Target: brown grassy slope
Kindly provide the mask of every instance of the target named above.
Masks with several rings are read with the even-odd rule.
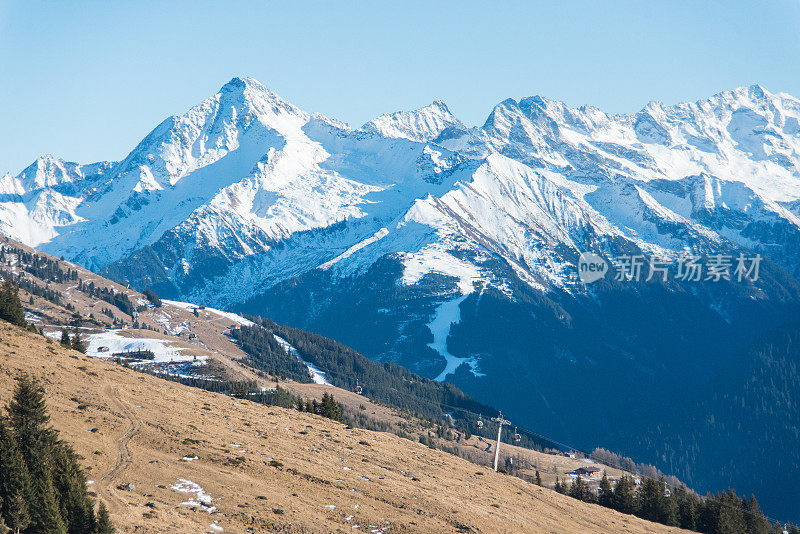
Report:
[[[199,310],[197,317],[191,311],[166,303],[160,308],[150,307],[139,315],[141,323],[162,327],[174,332],[182,330],[180,336],[127,327],[120,332],[124,337],[140,337],[165,340],[169,345],[182,347],[189,353],[208,358],[215,363],[208,368],[208,372],[232,380],[255,380],[261,386],[273,386],[275,381],[241,363],[246,354],[226,335],[236,322],[209,309]],[[391,426],[396,430],[401,429],[415,440],[422,434],[431,435],[436,443],[449,449],[457,449],[459,455],[481,465],[491,465],[494,454],[494,440],[473,437],[469,440],[441,439],[429,432],[429,426],[417,418],[387,406],[383,406],[353,392],[330,386],[282,381],[281,385],[296,395],[319,400],[325,392],[330,393],[351,412]],[[505,458],[511,456],[522,475],[532,478],[538,468],[545,486],[553,487],[557,477],[565,479],[566,473],[587,464],[583,461],[516,447],[506,442],[501,449],[501,465],[505,465]],[[84,318],[92,314],[103,322],[108,318],[98,311],[111,305],[78,291],[73,281],[60,284],[49,284],[53,288],[61,292]],[[59,333],[61,326],[46,326],[54,322],[71,320],[73,312],[36,297],[33,305],[28,304],[29,295],[23,291],[21,297],[27,309],[45,319],[39,322],[47,331]],[[125,292],[134,303],[147,303],[143,295],[62,260],[62,268],[77,269],[81,278],[98,286]],[[617,479],[622,471],[603,465],[612,481]],[[8,241],[13,245],[55,260],[53,257],[17,243]],[[128,324],[134,319],[114,308],[116,315]],[[103,327],[94,327],[90,325],[83,333],[101,331]],[[586,482],[592,487],[597,487],[599,477]],[[189,339],[188,331],[195,333],[195,338]],[[25,277],[34,278],[29,272]],[[506,441],[511,438],[507,432]]]
[[[361,531],[414,532],[679,532],[668,528],[577,501],[508,476],[496,474],[455,457],[388,434],[352,429],[316,416],[251,403],[171,383],[100,360],[83,357],[43,338],[1,323],[0,328],[0,399],[8,401],[15,376],[21,371],[38,377],[46,388],[53,424],[84,458],[92,488],[109,506],[116,524],[125,532],[212,532],[211,524],[230,532],[352,532],[356,524]],[[191,497],[169,488],[183,478],[199,484],[213,498],[214,514],[198,506],[180,505]],[[133,484],[132,490],[118,489],[119,484]],[[197,455],[199,460],[182,461],[182,457]]]

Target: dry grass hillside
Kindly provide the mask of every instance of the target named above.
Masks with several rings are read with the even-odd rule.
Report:
[[[207,362],[205,366],[194,368],[193,372],[230,380],[250,380],[267,387],[276,384],[272,378],[257,372],[246,363],[246,355],[229,336],[231,328],[239,325],[240,318],[208,308],[174,305],[165,301],[158,309],[151,305],[141,293],[109,280],[69,262],[51,256],[4,237],[1,246],[23,251],[57,263],[62,270],[75,270],[80,280],[127,296],[140,310],[135,318],[110,303],[81,291],[76,280],[52,281],[40,278],[22,267],[16,254],[8,254],[3,268],[61,293],[63,302],[59,305],[22,290],[20,294],[30,319],[47,334],[58,339],[64,325],[75,324],[76,317],[84,336],[112,330],[122,338],[157,341]],[[459,455],[479,464],[490,465],[494,454],[494,440],[475,437],[465,440],[456,432],[451,433],[449,440],[440,438],[430,431],[430,424],[408,413],[401,413],[395,408],[372,402],[364,396],[332,386],[283,380],[281,386],[296,395],[319,400],[325,392],[333,394],[350,412],[384,424],[415,439],[424,434],[439,446],[458,451]],[[538,452],[528,449],[504,445],[501,449],[501,460],[512,456],[521,476],[533,477],[538,468],[545,486],[553,487],[557,477],[564,479],[567,473],[586,464],[578,460]],[[608,476],[614,481],[621,471],[607,467]],[[587,480],[593,488],[598,482],[594,480]],[[101,310],[111,311],[112,318]],[[141,328],[133,327],[136,320]],[[142,329],[145,324],[151,329]],[[112,326],[112,319],[118,322]]]
[[[5,403],[11,395],[15,376],[22,372],[38,377],[46,388],[53,424],[83,458],[94,493],[109,505],[115,524],[124,532],[627,532],[631,533],[679,531],[578,501],[512,477],[495,473],[450,455],[389,434],[353,429],[321,417],[243,401],[169,382],[62,348],[59,344],[2,323],[0,332],[0,396]]]

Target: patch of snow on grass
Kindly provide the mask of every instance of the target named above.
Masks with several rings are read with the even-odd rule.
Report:
[[[185,331],[189,330],[188,326],[185,321],[175,327],[172,326],[172,318],[167,312],[163,311],[156,316],[156,319],[163,328],[171,335],[178,336]]]
[[[187,349],[170,346],[171,341],[151,338],[136,338],[121,336],[119,328],[102,332],[88,335],[87,355],[102,358],[109,358],[115,353],[140,350],[148,350],[153,352],[154,356],[152,363],[179,362],[195,361],[195,355],[182,353]],[[205,360],[205,356],[196,356],[197,361]],[[99,347],[107,347],[108,351],[100,352]],[[60,332],[57,337],[51,336],[55,339],[60,339]],[[151,363],[148,359],[147,363]]]
[[[198,311],[207,311],[228,319],[242,326],[253,326],[255,323],[246,319],[240,315],[235,313],[223,311],[218,309],[208,307],[204,307],[204,309]],[[199,309],[199,305],[185,302],[166,300],[162,299],[162,303],[164,303],[178,307],[192,312],[195,308]]]
[[[194,506],[202,508],[212,514],[217,508],[211,505],[212,501],[212,497],[204,491],[202,487],[198,484],[189,480],[180,478],[177,483],[170,486],[171,489],[180,493],[184,493],[193,494],[193,497],[179,504],[187,506]]]

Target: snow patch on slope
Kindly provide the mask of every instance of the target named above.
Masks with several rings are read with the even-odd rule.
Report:
[[[229,312],[206,306],[201,311],[200,306],[191,303],[162,299],[162,303],[181,308],[190,311],[198,310],[198,312],[204,311],[215,314],[219,316],[227,319],[239,325],[248,326],[254,326],[254,323],[238,314],[231,312]]]
[[[386,236],[389,232],[387,228],[382,228],[370,237],[352,246],[346,251],[333,259],[319,266],[319,269],[326,270],[338,262],[351,256],[356,252]]]
[[[153,352],[155,359],[146,363],[188,362],[195,361],[204,361],[206,357],[183,353],[189,349],[173,346],[170,341],[152,338],[137,338],[121,336],[120,330],[116,329],[88,335],[87,355],[100,358],[109,358],[115,353],[145,350]],[[106,351],[100,352],[100,347],[106,347]]]
[[[303,360],[298,350],[286,340],[276,334],[273,334],[274,339],[291,355],[295,356],[299,360],[307,367],[314,383],[325,385],[332,385],[326,379],[326,373],[320,370],[310,363]]]
[[[460,358],[452,355],[447,348],[447,341],[452,325],[460,322],[461,318],[460,305],[470,294],[466,294],[455,299],[443,303],[437,306],[433,319],[428,325],[435,339],[427,345],[440,354],[445,358],[445,367],[435,380],[440,382],[445,380],[447,376],[453,373],[464,363],[469,365],[476,376],[484,376],[478,370],[478,362],[474,357]]]

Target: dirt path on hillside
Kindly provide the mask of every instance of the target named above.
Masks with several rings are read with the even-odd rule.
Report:
[[[114,465],[98,482],[97,491],[107,496],[106,503],[111,511],[119,511],[127,505],[123,499],[117,496],[113,485],[119,477],[131,463],[131,455],[128,442],[141,430],[141,422],[129,405],[122,400],[114,387],[108,385],[102,392],[110,399],[111,403],[119,409],[129,424],[125,432],[116,439],[118,454]]]

